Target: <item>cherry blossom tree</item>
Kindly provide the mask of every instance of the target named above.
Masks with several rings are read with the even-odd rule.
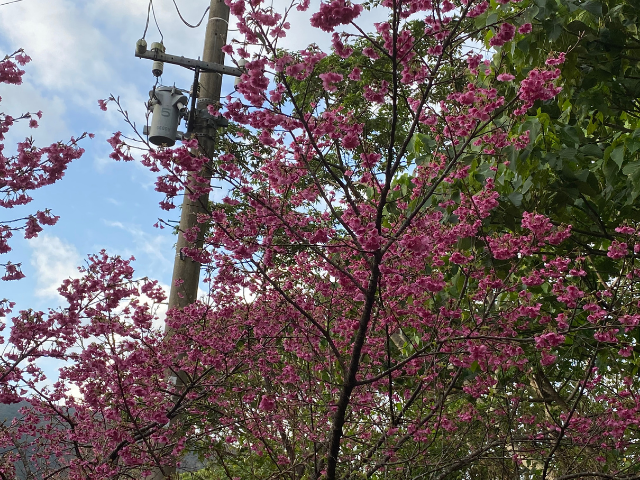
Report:
[[[168,210],[181,191],[196,198],[211,187],[202,184],[201,168],[228,187],[228,196],[198,219],[206,241],[201,249],[195,243],[200,231],[183,232],[195,245],[183,252],[202,264],[209,287],[208,298],[167,314],[168,334],[153,328],[153,302],[163,301],[162,292],[152,280],[135,281],[131,262],[102,253],[91,257],[80,279],[66,281],[59,290],[69,305],[56,312],[15,316],[9,355],[27,365],[4,380],[3,389],[32,405],[0,436],[1,445],[11,449],[0,469],[6,479],[22,455],[33,470],[48,478],[132,478],[173,465],[188,450],[210,461],[212,478],[372,479],[535,478],[639,478],[638,428],[640,421],[638,366],[638,225],[622,217],[603,254],[613,266],[604,273],[594,266],[592,251],[573,241],[571,225],[557,225],[532,208],[510,225],[491,221],[515,191],[514,164],[530,141],[525,121],[541,102],[552,102],[562,87],[559,68],[566,56],[557,52],[519,78],[501,68],[499,53],[530,33],[530,2],[510,2],[410,0],[359,4],[340,0],[314,5],[310,25],[332,35],[331,54],[312,46],[295,52],[280,49],[291,11],[311,8],[305,0],[277,13],[266,2],[228,2],[246,41],[225,47],[234,60],[248,59],[237,92],[210,113],[227,117],[231,124],[212,159],[191,153],[195,139],[176,149],[151,150],[141,162],[159,175],[157,189],[167,195],[161,206]],[[67,360],[55,383],[44,386],[35,359],[39,354]],[[116,160],[132,160],[120,133],[110,140]],[[477,38],[485,38],[498,55],[476,52]],[[372,8],[382,21],[368,26],[361,19]],[[25,354],[25,347],[51,333],[58,335]]]
[[[38,120],[44,115],[40,111],[36,113],[25,113],[17,117],[0,112],[0,153],[0,207],[7,210],[30,203],[33,199],[29,194],[34,190],[54,183],[62,178],[69,163],[79,158],[85,152],[76,143],[89,134],[84,134],[77,139],[73,138],[66,144],[59,142],[43,148],[36,147],[33,138],[28,138],[17,144],[17,155],[5,156],[5,136],[11,127],[19,121],[26,121],[31,129],[38,128]],[[0,219],[0,256],[11,252],[9,241],[16,231],[22,231],[26,239],[37,237],[45,225],[54,225],[59,217],[54,215],[48,210],[38,211],[24,218],[10,219]],[[20,85],[25,71],[19,68],[30,62],[31,58],[25,54],[23,50],[19,50],[0,61],[0,83],[12,85]],[[0,386],[15,374],[14,368],[22,359],[14,356],[3,357],[0,367]],[[18,280],[24,277],[19,263],[6,262],[0,264],[6,270],[0,280],[6,281]],[[0,304],[0,320],[8,315],[14,305],[7,299],[1,299]],[[25,339],[25,356],[42,346],[36,342],[26,347],[29,342]],[[4,392],[0,396],[3,403],[14,398]]]
[[[84,134],[77,139],[73,138],[66,144],[59,142],[43,148],[37,147],[31,137],[17,144],[17,154],[6,157],[4,141],[8,131],[18,121],[27,121],[30,129],[38,128],[38,120],[44,115],[40,111],[36,113],[25,113],[16,118],[6,113],[0,113],[0,154],[0,208],[9,209],[30,203],[33,199],[30,195],[31,191],[54,183],[62,178],[69,163],[79,158],[85,152],[76,143],[89,134]],[[11,251],[9,240],[16,231],[22,230],[26,239],[35,238],[45,225],[54,225],[59,218],[48,210],[36,212],[24,218],[0,220],[0,254],[5,254]],[[19,68],[32,60],[20,49],[0,61],[0,83],[20,86],[25,71]],[[19,264],[8,262],[0,264],[5,270],[5,274],[0,278],[4,281],[17,280],[24,277]]]

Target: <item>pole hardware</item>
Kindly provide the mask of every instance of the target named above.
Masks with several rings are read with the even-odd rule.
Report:
[[[197,65],[194,70],[194,79],[190,95],[191,95],[191,106],[187,126],[187,134],[191,134],[193,132],[195,120],[196,112],[196,100],[198,96],[200,88],[199,81],[200,69]]]
[[[210,115],[206,109],[196,105],[199,89],[199,73],[214,73],[235,76],[237,85],[238,79],[244,72],[245,61],[241,60],[241,68],[229,67],[221,64],[193,59],[166,54],[165,46],[160,42],[153,42],[148,50],[146,40],[141,39],[136,42],[135,57],[153,60],[152,74],[156,77],[161,77],[165,63],[173,64],[194,70],[194,81],[191,94],[191,109],[187,112],[187,99],[178,88],[161,86],[150,91],[150,100],[147,108],[153,113],[151,125],[143,127],[143,133],[149,137],[149,141],[155,145],[172,147],[179,140],[193,136],[195,130],[200,130],[195,136],[210,136],[204,132],[212,128],[228,127],[228,120],[223,117]],[[187,133],[176,131],[182,118],[187,119]]]
[[[142,54],[146,52],[147,50],[147,43],[145,39],[139,39],[136,44],[136,53]]]
[[[155,60],[152,67],[152,72],[155,77],[160,77],[163,72],[164,64],[161,60],[153,59]],[[166,50],[164,45],[160,42],[155,42],[151,44],[151,52],[156,55],[160,54],[164,54]],[[138,44],[136,49],[138,51]]]
[[[200,68],[201,73],[217,73],[239,77],[244,73],[241,69],[227,66],[211,62],[187,58],[187,57],[171,55],[165,53],[165,47],[161,43],[153,42],[149,51],[145,50],[143,53],[137,46],[135,56],[137,57],[152,60],[159,63],[166,63],[178,65],[187,68],[192,69],[196,66]],[[153,48],[158,45],[162,48]]]
[[[243,58],[240,58],[238,61],[238,66],[240,67],[239,69],[243,72],[244,72],[244,68],[247,62],[247,60]],[[240,83],[240,78],[239,76],[235,78],[234,83],[234,87],[238,88],[237,87]]]

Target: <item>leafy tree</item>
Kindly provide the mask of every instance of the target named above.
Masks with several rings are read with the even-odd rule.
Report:
[[[152,329],[153,309],[142,297],[163,301],[156,283],[134,280],[130,262],[103,253],[91,257],[81,279],[65,282],[60,290],[70,306],[31,322],[16,316],[11,344],[17,353],[28,336],[60,332],[55,348],[26,354],[54,354],[69,361],[55,386],[39,388],[37,368],[26,369],[4,382],[32,404],[24,421],[2,432],[5,445],[19,443],[20,436],[36,432],[34,465],[49,478],[128,478],[172,463],[189,448],[212,462],[209,478],[288,478],[293,479],[638,478],[639,381],[633,373],[638,356],[638,225],[623,213],[609,219],[610,238],[572,230],[574,210],[545,209],[544,175],[562,182],[571,176],[540,160],[576,134],[575,152],[583,146],[578,127],[568,132],[559,124],[540,120],[564,86],[560,73],[568,53],[537,51],[539,61],[526,70],[515,49],[527,39],[532,18],[545,25],[552,16],[527,3],[393,1],[359,5],[338,0],[319,5],[310,24],[333,35],[332,56],[312,46],[295,53],[278,48],[291,8],[309,9],[309,1],[295,2],[281,15],[265,4],[228,2],[247,41],[263,48],[252,57],[242,45],[228,46],[227,53],[250,59],[236,94],[227,98],[221,113],[234,123],[208,169],[230,188],[228,197],[200,219],[207,232],[204,247],[184,251],[208,269],[209,298],[167,314],[170,336]],[[148,152],[142,162],[160,175],[157,188],[168,195],[162,206],[169,209],[190,172],[198,172],[207,160],[189,152],[193,139],[181,148]],[[499,51],[493,62],[466,50],[477,37]],[[365,7],[387,12],[386,20],[369,27],[358,23]],[[116,159],[131,160],[119,133],[110,140]],[[537,135],[553,131],[559,136],[548,144]],[[179,387],[162,373],[168,371],[181,376]],[[358,34],[342,34],[342,25],[350,25]],[[609,262],[604,274],[596,250]]]
[[[530,117],[517,129],[530,131],[533,142],[522,152],[512,152],[513,190],[511,209],[506,216],[519,216],[514,212],[533,209],[547,214],[557,223],[573,224],[574,239],[600,256],[617,235],[614,229],[623,219],[637,221],[638,213],[635,201],[639,193],[637,168],[640,133],[639,115],[640,77],[637,53],[640,43],[638,35],[638,1],[585,2],[537,1],[518,5],[532,31],[526,37],[506,48],[500,48],[493,60],[496,69],[523,79],[534,65],[541,65],[552,51],[566,51],[566,61],[559,67],[562,73],[563,89],[555,100],[542,103],[529,111]]]

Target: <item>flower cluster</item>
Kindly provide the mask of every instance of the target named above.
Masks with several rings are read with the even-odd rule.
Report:
[[[0,208],[4,210],[28,204],[32,201],[31,192],[59,181],[63,176],[69,163],[80,158],[85,151],[78,146],[78,141],[87,136],[94,136],[86,133],[78,138],[73,138],[66,144],[58,142],[46,147],[37,147],[33,139],[28,138],[18,144],[16,154],[12,155],[6,153],[4,144],[0,144]],[[24,230],[24,236],[28,239],[36,237],[44,225],[54,225],[59,218],[46,210],[20,219],[4,220],[0,218],[0,255],[10,252],[9,240],[17,230]],[[25,72],[16,65],[24,65],[32,60],[20,50],[6,57],[0,64],[0,83],[20,85]],[[5,136],[9,129],[20,120],[28,120],[30,128],[38,128],[38,121],[33,117],[42,118],[42,112],[28,113],[16,118],[0,112],[0,140],[4,140]],[[1,279],[6,281],[19,279],[24,277],[19,264],[8,262],[0,264],[6,271]]]

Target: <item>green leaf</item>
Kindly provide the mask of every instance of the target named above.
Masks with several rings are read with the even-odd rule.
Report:
[[[413,136],[416,138],[416,146],[419,144],[421,147],[420,153],[431,153],[437,144],[435,140],[434,140],[428,135],[421,133],[417,133]]]
[[[567,26],[567,30],[575,34],[579,34],[579,33],[588,31],[590,29],[589,28],[586,24],[581,21],[577,20],[570,22]]]
[[[636,170],[640,169],[640,162],[635,162],[627,164],[622,170],[623,175],[632,175]]]
[[[534,143],[536,140],[540,132],[542,126],[539,119],[536,117],[530,117],[521,125],[520,132],[523,133],[529,130],[530,143]]]
[[[591,0],[582,5],[581,8],[587,11],[592,14],[598,18],[602,16],[602,5],[599,1]]]
[[[581,182],[586,182],[590,172],[588,169],[583,169],[576,172],[574,172],[575,177]]]
[[[560,158],[564,159],[573,160],[576,158],[576,154],[577,152],[575,148],[563,148],[559,153]]]
[[[624,145],[620,145],[614,149],[611,153],[611,158],[618,166],[618,168],[622,168],[622,164],[624,160]]]
[[[571,147],[572,146],[577,145],[581,143],[581,137],[576,127],[570,125],[566,125],[562,130],[562,134],[563,132],[562,138],[565,143],[572,143]]]
[[[479,369],[479,364],[477,360],[470,365],[470,370],[474,373],[478,371]]]
[[[595,157],[598,158],[602,158],[603,156],[603,152],[601,148],[597,145],[595,144],[585,144],[587,145],[582,145],[579,149],[580,152],[587,156]]]
[[[630,154],[633,154],[640,149],[640,138],[627,138],[625,141],[625,145]]]
[[[509,195],[508,196],[509,200],[517,207],[521,205],[523,196],[523,194],[519,192],[514,192]]]
[[[543,26],[547,35],[548,40],[551,42],[555,42],[559,38],[563,31],[562,25],[559,21],[554,19],[555,20],[543,22]]]

